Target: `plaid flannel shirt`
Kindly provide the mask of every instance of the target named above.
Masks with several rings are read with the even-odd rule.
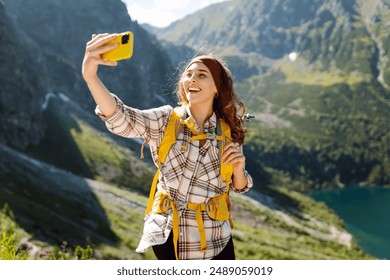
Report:
[[[210,219],[206,212],[202,212],[206,237],[207,250],[201,253],[200,246],[200,238],[196,219],[195,211],[186,209],[187,202],[198,203],[207,203],[209,199],[219,195],[226,191],[226,184],[222,180],[220,174],[220,164],[219,151],[216,139],[207,139],[206,143],[200,147],[198,139],[190,142],[189,138],[194,135],[186,125],[180,124],[176,136],[177,141],[168,153],[165,163],[160,166],[159,182],[156,189],[163,188],[176,203],[179,214],[179,230],[178,253],[179,259],[211,259],[220,253],[230,239],[231,231],[229,221],[218,221]],[[104,116],[97,105],[95,112],[106,124],[109,131],[123,137],[143,138],[149,145],[152,157],[157,167],[157,152],[173,108],[169,105],[147,110],[140,110],[126,106],[118,97],[114,96],[117,102],[116,111],[110,116]],[[145,217],[143,234],[136,252],[142,253],[152,246],[165,243],[172,229],[172,210],[160,214],[151,213]],[[211,130],[216,129],[217,119],[215,112],[205,124],[204,128]],[[232,190],[238,193],[245,193],[253,184],[251,176],[245,171],[248,181],[247,186],[242,190],[236,190],[233,185]],[[186,107],[184,118],[191,118],[190,109]]]

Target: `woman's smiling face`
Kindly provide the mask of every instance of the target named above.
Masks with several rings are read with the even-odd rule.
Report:
[[[197,62],[190,65],[187,69],[182,78],[182,86],[184,90],[186,98],[191,105],[197,105],[202,104],[212,106],[215,95],[217,91],[213,78],[208,68],[202,63]]]

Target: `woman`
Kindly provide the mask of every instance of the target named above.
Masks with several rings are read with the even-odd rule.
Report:
[[[251,177],[245,170],[245,157],[242,150],[245,134],[242,117],[246,109],[239,100],[233,88],[233,81],[230,73],[224,64],[211,56],[200,56],[193,59],[186,67],[178,82],[178,98],[181,104],[177,125],[175,127],[175,143],[167,149],[166,159],[162,162],[159,158],[159,149],[170,121],[176,115],[176,111],[170,105],[148,110],[140,110],[126,106],[118,97],[109,92],[97,75],[98,65],[116,66],[117,62],[102,60],[101,54],[114,49],[116,45],[105,45],[111,40],[115,38],[117,34],[99,34],[87,43],[82,69],[83,77],[89,88],[97,105],[96,112],[111,132],[124,137],[142,137],[149,145],[154,162],[159,169],[157,191],[156,196],[152,194],[153,204],[151,212],[146,214],[143,235],[136,251],[141,253],[152,247],[157,259],[235,259],[233,243],[231,234],[232,228],[228,195],[229,188],[238,193],[243,193],[253,186]],[[224,123],[230,130],[230,137],[218,136]],[[241,108],[242,115],[237,114]],[[161,209],[164,203],[167,208]],[[230,168],[230,173],[224,172]]]

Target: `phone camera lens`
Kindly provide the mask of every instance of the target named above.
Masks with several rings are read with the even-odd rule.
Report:
[[[129,35],[127,34],[123,36],[122,37],[122,44],[127,44],[129,40]]]

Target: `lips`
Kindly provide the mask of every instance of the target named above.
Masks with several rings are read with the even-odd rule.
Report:
[[[188,90],[190,92],[198,92],[202,89],[195,87],[189,87]]]

